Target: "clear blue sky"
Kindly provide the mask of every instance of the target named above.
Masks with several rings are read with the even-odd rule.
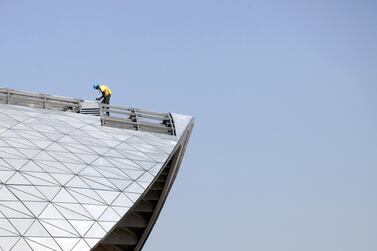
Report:
[[[16,1],[0,0],[0,86],[91,99],[96,98],[91,86],[94,80],[109,84],[114,93],[112,100],[113,104],[195,115],[196,126],[180,172],[166,205],[145,247],[145,251],[239,250],[274,251],[377,251],[377,1],[290,0],[286,1],[266,0],[114,1]]]

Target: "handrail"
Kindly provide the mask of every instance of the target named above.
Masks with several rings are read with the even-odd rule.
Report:
[[[166,133],[172,135],[176,135],[174,126],[173,119],[170,113],[163,113],[151,112],[140,109],[115,106],[100,103],[100,113],[102,124],[103,125],[118,127],[130,127],[136,130],[149,131]]]
[[[60,97],[53,96],[45,94],[36,93],[20,91],[15,90],[6,88],[0,88],[0,103],[19,105],[33,107],[37,107],[45,109],[54,109],[63,110],[68,107],[72,108],[72,110],[78,110],[79,104],[83,100]]]
[[[105,126],[130,129],[175,135],[176,135],[173,117],[170,113],[164,113],[154,112],[136,108],[117,106],[100,103],[89,102],[78,99],[54,96],[45,94],[20,91],[7,88],[0,88],[0,103],[46,109],[77,112],[78,113],[88,114],[88,110],[82,109],[82,104],[90,104],[92,110],[99,110],[90,115],[99,115],[101,119],[101,125]]]

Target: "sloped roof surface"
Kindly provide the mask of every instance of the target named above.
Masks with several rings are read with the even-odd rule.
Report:
[[[130,208],[151,183],[160,170],[177,143],[179,137],[161,134],[106,127],[101,127],[98,117],[73,113],[6,105],[0,104],[0,250],[73,250],[82,251],[89,250],[99,242]],[[177,125],[185,128],[186,124],[179,125],[180,121],[187,121],[186,117],[177,117]]]

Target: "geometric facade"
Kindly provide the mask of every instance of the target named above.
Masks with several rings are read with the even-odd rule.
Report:
[[[175,123],[176,135],[102,126],[99,116],[5,104],[0,104],[0,250],[26,251],[31,250],[140,250],[149,234],[156,220],[177,173],[193,124],[192,117],[172,114]],[[149,205],[150,211],[139,209]]]

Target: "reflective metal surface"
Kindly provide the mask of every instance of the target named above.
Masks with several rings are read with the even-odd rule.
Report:
[[[73,250],[82,251],[89,250],[97,244],[115,224],[119,221],[146,190],[158,173],[179,140],[180,135],[177,130],[177,136],[107,127],[102,127],[98,117],[74,113],[0,104],[0,250]],[[191,117],[174,114],[176,129],[177,127],[181,134]]]

